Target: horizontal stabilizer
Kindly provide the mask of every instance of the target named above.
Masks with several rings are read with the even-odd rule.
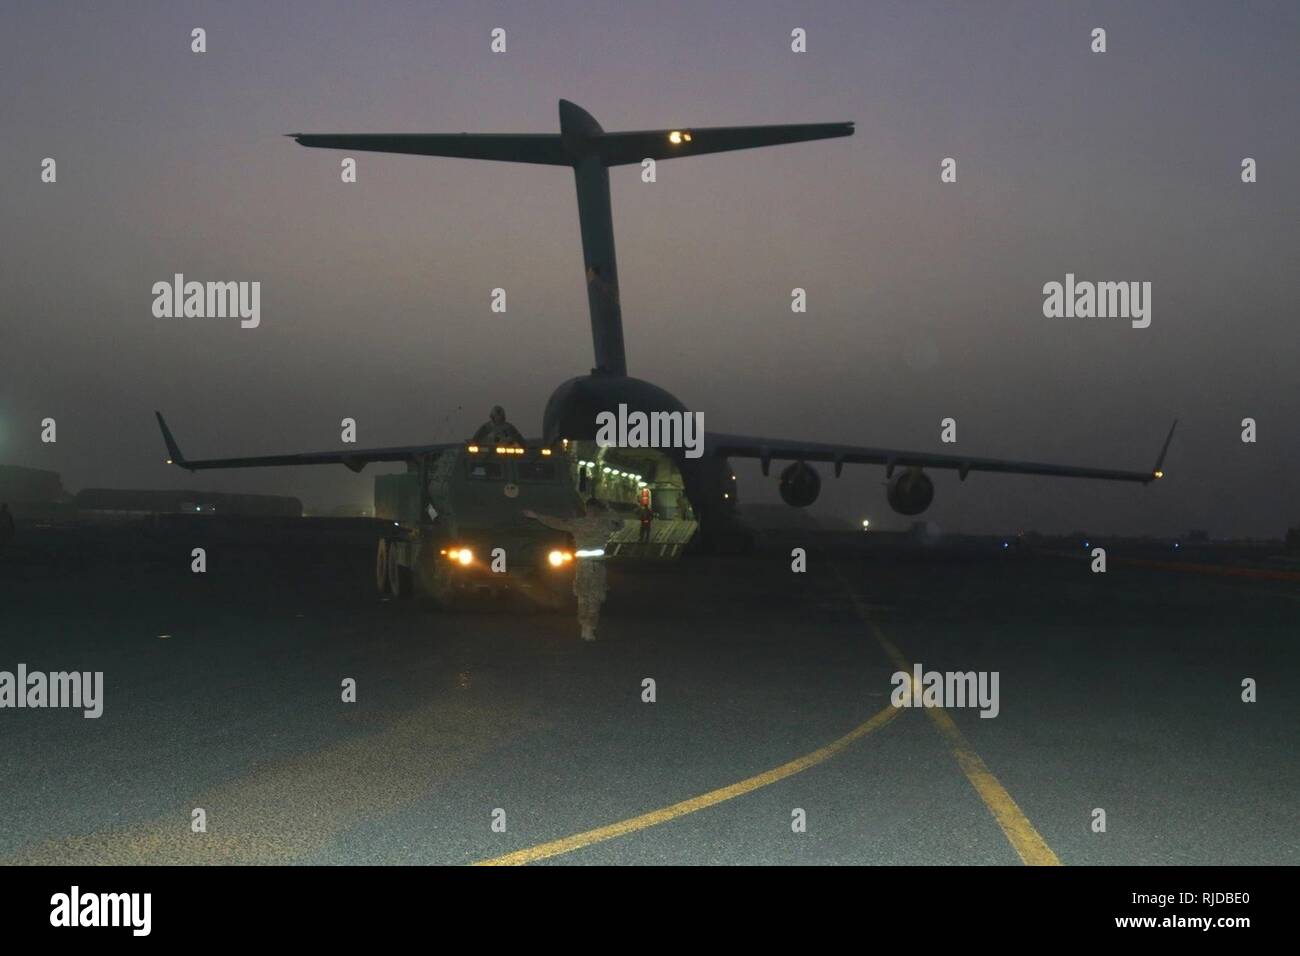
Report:
[[[300,133],[288,134],[302,146],[357,151],[371,151],[574,167],[582,160],[592,156],[604,167],[639,163],[648,158],[659,160],[853,135],[853,122],[751,126],[687,128],[605,133],[593,122],[562,134],[308,134]]]
[[[855,129],[852,122],[834,123],[692,128],[603,133],[592,137],[589,142],[605,166],[638,163],[648,158],[657,160],[738,150],[852,135]]]
[[[566,153],[559,134],[460,134],[288,134],[302,146],[357,151],[370,151],[565,166],[571,165],[574,160]]]

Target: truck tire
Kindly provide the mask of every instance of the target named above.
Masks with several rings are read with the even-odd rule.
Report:
[[[460,595],[453,577],[453,571],[448,562],[434,560],[423,566],[422,590],[433,603],[440,608],[451,609],[457,605]]]
[[[552,613],[565,614],[572,614],[576,612],[577,600],[573,590],[573,574],[554,575],[539,575],[534,587],[537,602],[541,608]]]
[[[380,595],[387,596],[389,592],[389,577],[388,540],[382,538],[378,541],[375,570],[377,591]]]
[[[403,599],[410,597],[413,590],[412,583],[412,573],[410,568],[401,564],[399,560],[401,556],[402,548],[397,546],[390,545],[387,550],[388,565],[387,570],[387,583],[389,592],[394,598]]]

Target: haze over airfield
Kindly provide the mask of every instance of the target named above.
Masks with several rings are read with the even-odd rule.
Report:
[[[661,163],[653,185],[632,165],[611,172],[629,372],[673,390],[715,430],[1125,468],[1149,467],[1172,417],[1182,418],[1161,482],[1147,488],[1038,478],[938,474],[930,519],[946,529],[1178,533],[1199,526],[1221,534],[1278,535],[1300,520],[1298,271],[1300,14],[1293,4],[579,4],[9,3],[0,22],[3,309],[0,462],[59,470],[67,486],[188,488],[294,494],[308,503],[369,502],[373,469],[267,469],[194,475],[168,468],[151,411],[161,408],[191,457],[338,448],[340,418],[356,418],[362,447],[466,438],[498,402],[526,434],[537,435],[550,390],[593,364],[571,173],[565,169],[359,153],[357,184],[339,182],[340,152],[300,149],[283,132],[556,132],[558,98],[579,102],[610,130],[852,120],[855,137]],[[260,280],[261,326],[242,330],[237,319],[155,319],[151,286],[180,272],[195,280]],[[1042,286],[1070,274],[1094,281],[1151,281],[1152,326],[1138,330],[1122,319],[1045,319]],[[851,466],[826,484],[815,511],[903,527],[884,502],[882,469]],[[741,501],[776,501],[774,478],[739,463]],[[939,443],[943,417],[958,419],[958,445]],[[58,444],[40,443],[42,418],[58,420]],[[190,53],[190,29],[206,28],[208,53]],[[1240,442],[1241,418],[1258,420],[1258,443]],[[1089,32],[1105,27],[1109,52],[1091,54]],[[57,159],[58,183],[40,183],[40,161]],[[958,182],[940,183],[940,160],[957,159]],[[492,28],[507,30],[508,53],[489,52]],[[790,52],[792,28],[808,30],[808,53]],[[494,287],[507,289],[508,313],[488,311]],[[793,287],[807,289],[808,313],[790,313]],[[1241,183],[1240,161],[1258,160],[1259,182]]]

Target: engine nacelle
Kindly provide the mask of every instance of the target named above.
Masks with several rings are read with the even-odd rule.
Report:
[[[806,507],[812,504],[818,497],[821,485],[820,477],[816,470],[801,460],[789,465],[781,472],[779,486],[780,495],[785,503],[794,507]]]
[[[933,501],[934,489],[932,480],[919,468],[907,468],[894,476],[887,484],[887,499],[890,506],[897,513],[910,516],[919,514],[926,510]]]

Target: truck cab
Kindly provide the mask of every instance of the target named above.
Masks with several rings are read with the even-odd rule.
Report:
[[[473,591],[513,589],[546,606],[566,605],[571,594],[574,557],[570,537],[523,516],[524,509],[558,517],[575,517],[578,501],[567,447],[515,445],[488,446],[471,444],[409,462],[407,473],[378,476],[375,481],[375,516],[391,524],[379,542],[376,563],[376,583],[382,593],[402,597],[418,592],[449,606]]]

